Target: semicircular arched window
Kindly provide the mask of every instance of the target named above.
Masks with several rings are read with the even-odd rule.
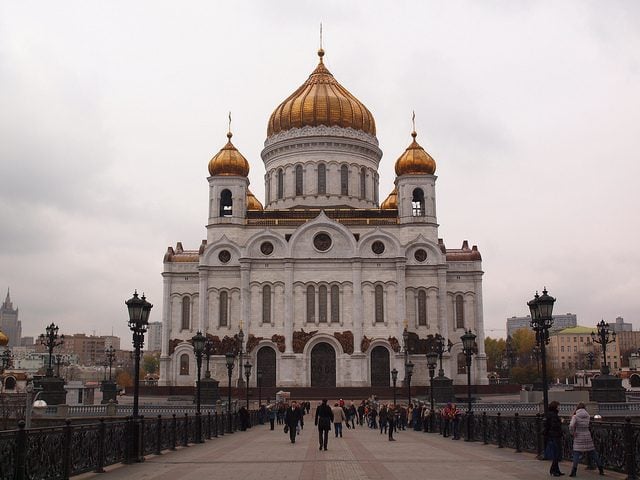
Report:
[[[318,194],[326,194],[326,165],[322,163],[318,165],[318,175],[317,186]]]
[[[421,188],[417,188],[413,190],[412,203],[412,216],[425,216],[425,202],[424,193]]]

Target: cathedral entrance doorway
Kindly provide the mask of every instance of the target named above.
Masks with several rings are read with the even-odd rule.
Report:
[[[327,343],[322,342],[315,345],[311,351],[311,386],[318,387],[336,387],[336,354],[334,348]]]
[[[262,387],[276,387],[276,354],[273,348],[265,346],[259,349],[256,356],[257,362],[256,372],[258,369],[262,371],[261,383],[260,381]]]
[[[371,350],[371,386],[381,386],[388,387],[390,383],[390,364],[389,351],[384,346],[377,346]]]

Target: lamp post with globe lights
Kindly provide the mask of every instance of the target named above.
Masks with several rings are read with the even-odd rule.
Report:
[[[197,375],[196,392],[196,443],[203,443],[202,436],[201,411],[201,374],[202,358],[206,340],[205,336],[198,330],[196,334],[192,338],[192,343],[196,360],[196,371]]]
[[[549,330],[553,324],[553,315],[552,317],[553,307],[556,299],[549,295],[545,287],[541,296],[536,292],[534,298],[527,303],[530,309],[531,318],[530,325],[534,331],[538,340],[538,345],[540,348],[540,355],[542,375],[543,405],[545,416],[548,411],[548,384],[546,362],[546,346],[549,341]]]
[[[430,404],[429,427],[429,431],[433,433],[433,427],[435,410],[434,399],[434,393],[433,389],[434,383],[435,369],[437,365],[438,358],[438,354],[433,351],[426,354],[430,381]]]
[[[232,372],[234,367],[235,357],[234,353],[228,351],[225,355],[225,359],[228,372],[228,387],[227,410],[227,414],[228,418],[227,425],[227,433],[233,433],[232,425],[231,404],[231,392]]]
[[[600,369],[601,374],[591,380],[592,389],[591,392],[591,400],[598,402],[626,402],[626,396],[625,389],[622,385],[622,379],[610,374],[610,368],[607,362],[607,345],[616,341],[616,332],[610,328],[608,323],[603,319],[596,326],[597,332],[592,331],[591,336],[592,343],[601,344],[603,357]]]
[[[394,410],[396,406],[396,388],[397,382],[398,372],[396,368],[395,368],[391,370],[391,375],[393,386],[393,398]]]
[[[467,436],[466,441],[472,441],[472,427],[473,417],[471,393],[471,370],[472,356],[477,352],[477,346],[475,341],[476,336],[469,328],[461,337],[463,349],[466,361],[467,383],[467,400],[468,404],[467,417]]]

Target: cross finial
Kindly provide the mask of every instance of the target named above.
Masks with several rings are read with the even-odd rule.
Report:
[[[231,113],[229,110],[228,119],[228,131],[227,136],[229,139],[232,137],[231,126],[232,117],[231,119]]]

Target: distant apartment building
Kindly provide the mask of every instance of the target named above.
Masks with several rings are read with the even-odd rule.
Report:
[[[17,307],[14,310],[10,295],[9,289],[7,289],[6,297],[0,308],[0,330],[9,338],[8,347],[21,346],[21,336],[22,332],[21,323],[18,319],[19,312]]]
[[[618,345],[621,357],[621,367],[630,367],[629,359],[632,354],[640,352],[640,331],[623,330],[616,333],[616,342]]]
[[[626,323],[622,317],[617,317],[614,322],[613,322],[609,324],[611,329],[612,329],[618,334],[622,332],[632,332],[633,328],[631,323]]]
[[[162,343],[162,322],[151,322],[148,324],[147,337],[144,349],[147,351],[161,351]]]
[[[563,315],[553,315],[553,325],[550,331],[553,332],[577,326],[577,315],[571,313],[567,313]],[[529,314],[525,317],[512,317],[507,319],[507,336],[512,336],[515,331],[522,328],[531,329],[530,324],[531,318]]]
[[[547,353],[548,364],[557,371],[574,372],[578,370],[599,369],[603,360],[602,349],[601,345],[592,341],[591,333],[597,331],[596,327],[577,326],[554,332],[550,335],[549,342],[546,349]],[[616,373],[622,366],[620,344],[616,338],[615,342],[609,343],[606,347],[607,363],[612,373]],[[593,353],[594,361],[592,367],[589,362],[589,352]]]
[[[78,333],[64,336],[64,343],[54,350],[54,354],[71,355],[76,355],[78,364],[86,366],[104,365],[106,357],[105,352],[106,348],[111,345],[117,350],[120,344],[120,338],[112,336],[97,336]],[[36,346],[36,352],[42,352],[47,351],[45,347],[38,343]]]

